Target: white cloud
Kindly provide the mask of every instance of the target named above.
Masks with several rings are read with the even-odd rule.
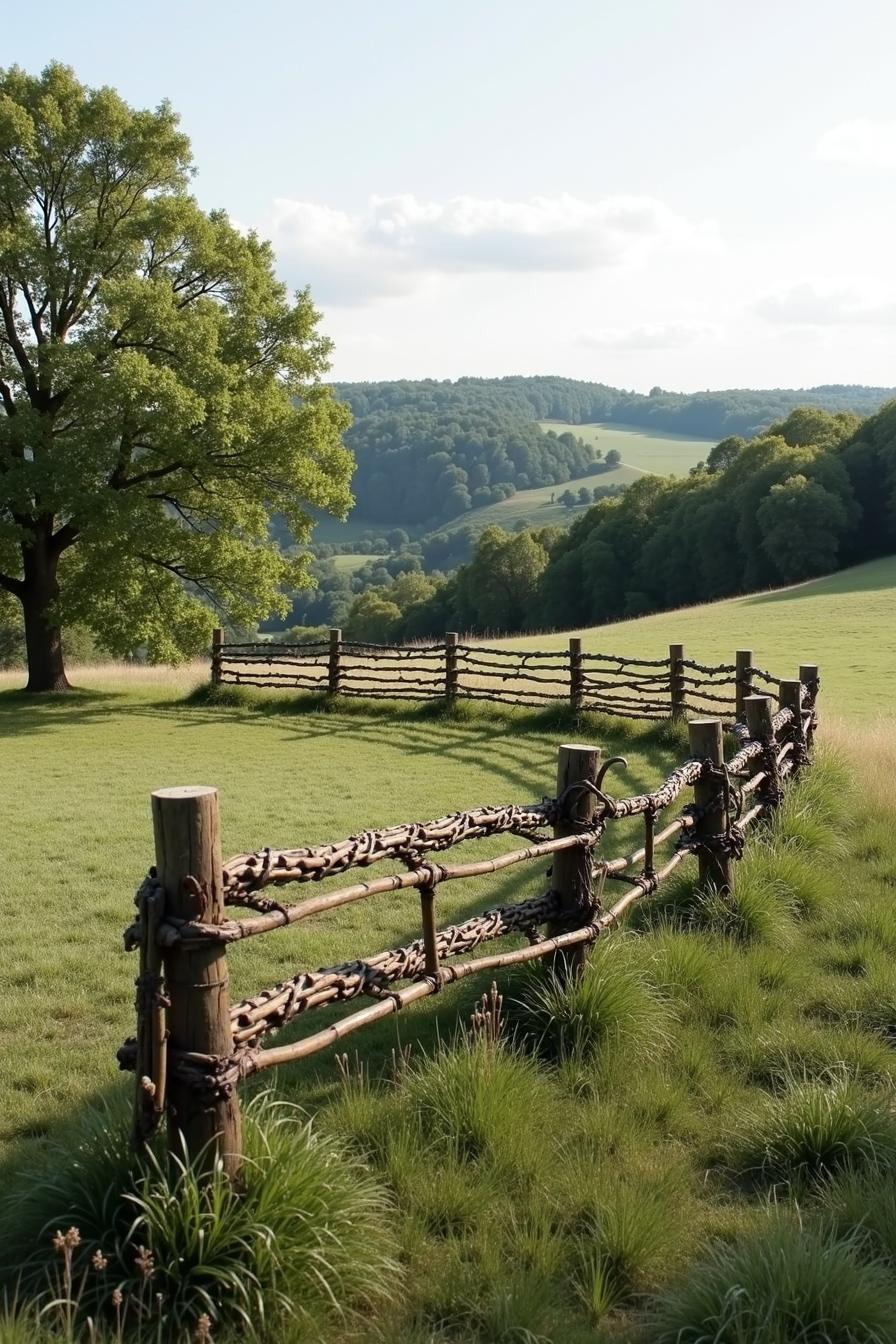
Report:
[[[832,288],[804,282],[779,293],[768,295],[756,302],[754,309],[762,317],[775,324],[815,327],[851,325],[889,325],[896,322],[896,302],[890,300],[869,302],[854,290],[847,288]]]
[[[896,168],[896,121],[876,122],[866,117],[859,117],[841,123],[827,130],[820,138],[815,147],[815,157],[826,162],[850,164],[866,167],[885,168]]]
[[[719,337],[719,328],[712,324],[693,322],[674,322],[666,324],[647,324],[639,326],[604,328],[580,334],[576,343],[582,347],[601,350],[644,350],[681,348],[701,339]]]
[[[688,251],[719,248],[714,224],[688,220],[655,198],[644,196],[612,196],[589,202],[567,194],[513,201],[461,196],[442,202],[421,200],[411,194],[371,198],[365,210],[352,213],[313,202],[279,199],[263,229],[272,239],[283,273],[295,284],[309,283],[321,302],[359,304],[375,297],[406,294],[430,277],[452,273],[584,272],[641,263],[659,250]]]

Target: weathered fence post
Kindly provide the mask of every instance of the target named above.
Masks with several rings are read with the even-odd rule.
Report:
[[[801,664],[799,670],[801,683],[806,687],[807,692],[803,704],[803,711],[809,715],[809,721],[805,728],[806,750],[811,753],[814,743],[814,734],[817,724],[817,712],[816,705],[819,686],[819,670],[818,665]]]
[[[752,674],[753,658],[753,650],[739,649],[736,653],[735,688],[736,703],[735,714],[736,722],[743,724],[745,712],[745,701],[747,697],[753,694]]]
[[[445,684],[444,688],[446,702],[452,706],[456,701],[458,693],[458,678],[457,655],[458,636],[456,632],[445,632]]]
[[[671,716],[673,720],[679,720],[686,717],[686,701],[685,671],[683,664],[685,653],[684,645],[672,643],[669,647],[670,690]]]
[[[595,785],[601,761],[601,748],[589,745],[569,744],[558,747],[557,797],[561,802],[560,812],[554,828],[554,838],[563,838],[576,834],[593,823],[599,804],[595,794],[586,785]],[[548,934],[564,932],[589,923],[593,910],[593,854],[587,846],[578,846],[555,853],[550,886],[560,899],[560,917],[549,927]],[[583,973],[589,950],[584,944],[556,952],[552,960],[552,972],[563,980],[578,977]]]
[[[341,654],[342,632],[340,628],[330,628],[329,633],[328,676],[328,695],[337,696],[340,690],[341,666]]]
[[[221,628],[215,628],[212,633],[211,672],[211,682],[212,686],[218,686],[221,682],[221,667],[222,657],[221,653],[223,642],[223,632]]]
[[[580,713],[583,701],[584,689],[583,683],[584,679],[582,652],[582,641],[580,637],[569,637],[569,671],[570,693],[570,707],[574,714]]]
[[[730,856],[723,844],[727,829],[724,777],[721,768],[724,761],[722,720],[715,718],[691,719],[688,726],[690,753],[693,758],[709,762],[714,774],[694,785],[694,803],[699,810],[697,822],[692,832],[693,837],[698,843],[699,882],[703,885],[721,891],[729,891],[731,886]]]
[[[777,740],[773,724],[772,705],[771,697],[764,695],[750,695],[745,702],[746,721],[751,739],[763,743],[763,753],[762,768],[767,777],[757,794],[758,800],[773,808],[777,805],[780,797],[780,772],[777,760]]]
[[[793,721],[782,733],[782,738],[793,743],[793,749],[791,754],[792,774],[796,774],[805,761],[806,744],[802,716],[802,687],[800,679],[784,679],[779,682],[779,709],[788,709],[792,711]]]
[[[181,919],[219,925],[225,917],[217,790],[197,785],[156,790],[151,796],[157,873],[165,892],[165,913]],[[168,997],[169,1048],[171,1052],[185,1051],[215,1058],[231,1056],[233,1050],[228,969],[223,942],[196,942],[168,947],[164,955],[165,984]],[[239,1106],[236,1095],[204,1094],[177,1076],[176,1055],[171,1061],[168,1084],[169,1114],[169,1150],[182,1158],[184,1144],[191,1159],[209,1168],[218,1153],[229,1176],[237,1173],[241,1159],[241,1131]]]

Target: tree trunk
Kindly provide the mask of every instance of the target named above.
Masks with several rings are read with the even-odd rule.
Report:
[[[28,692],[57,692],[69,690],[70,686],[65,673],[60,627],[47,615],[59,592],[57,577],[58,557],[52,553],[46,539],[39,535],[32,545],[23,549],[24,577],[21,595],[24,617],[28,671]]]

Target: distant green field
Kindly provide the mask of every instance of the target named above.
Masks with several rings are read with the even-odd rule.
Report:
[[[715,440],[698,439],[619,424],[606,424],[570,425],[558,422],[543,421],[540,428],[560,433],[570,430],[578,437],[600,448],[604,453],[615,448],[620,452],[624,464],[640,472],[649,472],[664,475],[684,475],[698,462],[706,457]]]
[[[893,633],[896,628],[896,557],[888,557],[791,588],[663,613],[583,631],[587,651],[616,652],[645,657],[661,657],[670,642],[684,642],[687,655],[699,661],[731,661],[738,647],[753,648],[756,663],[780,675],[796,675],[799,662],[818,662],[822,671],[822,705],[851,720],[868,720],[893,711]],[[553,649],[564,647],[569,635],[552,633],[538,636],[523,636],[505,642],[513,645]]]
[[[331,557],[337,573],[353,574],[370,561],[380,558],[372,554],[339,554]]]

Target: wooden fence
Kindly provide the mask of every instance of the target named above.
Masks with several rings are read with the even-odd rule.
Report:
[[[548,957],[561,977],[579,973],[593,941],[615,926],[632,904],[655,891],[681,863],[696,856],[701,881],[725,891],[749,827],[774,810],[788,781],[809,762],[816,719],[817,667],[804,665],[797,680],[781,680],[777,708],[769,696],[751,695],[744,700],[744,721],[733,726],[736,751],[725,760],[721,718],[699,718],[689,722],[690,754],[653,792],[616,799],[605,790],[607,770],[622,758],[602,761],[597,746],[560,746],[555,797],[539,803],[477,808],[437,819],[366,831],[336,843],[285,850],[268,848],[221,863],[217,790],[195,787],[164,789],[152,794],[156,863],[137,893],[138,918],[125,933],[125,945],[139,951],[136,1036],[119,1050],[120,1065],[136,1072],[135,1140],[144,1143],[167,1111],[172,1144],[181,1133],[191,1153],[218,1151],[232,1173],[240,1163],[238,1085],[249,1076],[310,1055],[450,983],[475,973]],[[226,953],[230,946],[356,901],[410,888],[420,891],[421,936],[404,946],[317,970],[303,970],[243,1001],[231,1004]],[[438,929],[436,897],[443,884],[549,859],[547,888],[535,897],[495,908],[447,928]],[[367,1005],[288,1044],[264,1047],[263,1041],[304,1013],[364,997]],[[294,903],[282,903],[272,894],[288,884],[316,882],[387,860],[405,869],[356,881]],[[495,857],[448,865],[440,857],[456,845],[498,835],[519,837],[525,844]],[[630,853],[607,859],[597,849],[614,821],[643,816],[643,844]],[[526,944],[475,956],[481,945],[512,935]],[[659,817],[689,788],[694,799],[659,829]],[[619,897],[604,899],[615,882],[626,888]],[[226,907],[241,908],[242,918],[227,918]]]
[[[652,659],[583,651],[581,637],[570,637],[566,651],[522,650],[460,643],[456,633],[448,632],[441,643],[429,645],[384,645],[344,640],[340,629],[331,629],[328,640],[299,646],[265,642],[225,643],[220,629],[214,632],[211,661],[212,685],[228,684],[318,692],[333,696],[453,702],[463,699],[535,707],[566,700],[574,711],[593,711],[631,719],[657,720],[703,714],[726,715],[730,723],[742,719],[745,699],[756,690],[777,691],[780,679],[754,664],[752,650],[738,650],[734,663],[711,666],[688,659],[682,644],[671,645],[667,657]]]

